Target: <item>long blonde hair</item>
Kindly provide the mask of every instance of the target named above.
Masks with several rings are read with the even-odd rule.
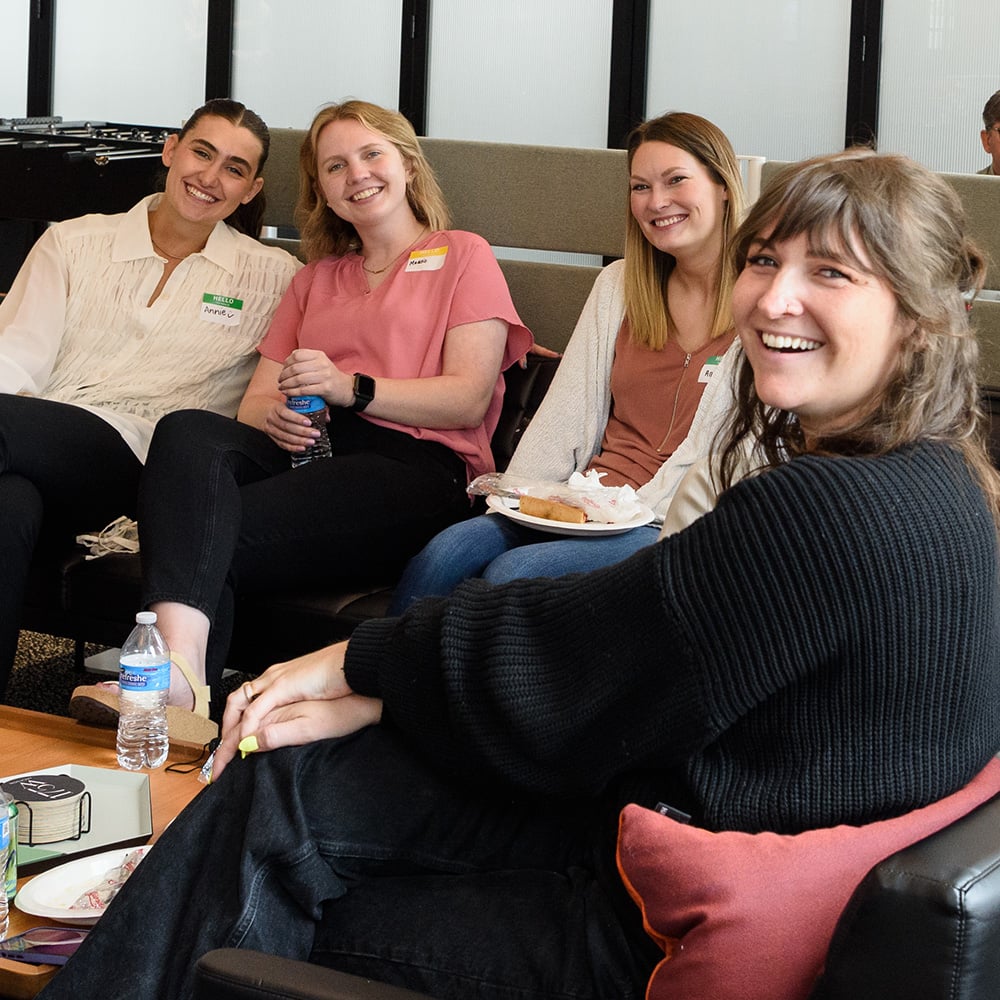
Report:
[[[853,422],[810,443],[810,452],[839,455],[879,455],[922,439],[949,442],[959,449],[980,483],[1000,526],[1000,475],[993,466],[986,446],[985,419],[979,399],[977,338],[969,322],[969,304],[984,282],[985,260],[968,236],[961,201],[946,180],[905,156],[855,149],[793,164],[778,174],[754,205],[732,241],[734,269],[743,270],[751,243],[765,233],[771,243],[806,234],[820,253],[839,252],[887,283],[895,296],[900,314],[915,325],[902,344],[895,370],[879,400]],[[765,405],[756,394],[752,370],[744,358],[738,378],[736,410],[721,452],[722,486],[736,477],[742,442],[756,440],[768,468],[807,448],[794,414]]]
[[[386,137],[399,151],[412,176],[407,184],[407,200],[417,220],[432,230],[448,229],[450,216],[443,194],[431,168],[422,151],[412,125],[401,113],[365,101],[352,100],[325,106],[315,116],[300,149],[299,166],[299,192],[295,215],[301,238],[301,247],[308,261],[313,261],[332,254],[339,256],[360,247],[361,241],[353,225],[343,220],[329,208],[318,180],[317,145],[320,132],[333,121],[353,120],[370,130]]]
[[[745,198],[739,164],[732,146],[720,129],[708,120],[691,113],[672,112],[645,122],[633,129],[627,140],[627,160],[630,173],[636,151],[643,143],[654,141],[670,144],[692,155],[705,167],[713,181],[724,188],[728,196],[723,206],[723,226],[721,246],[726,248],[732,231],[743,217]],[[627,194],[624,291],[626,315],[633,340],[652,349],[660,350],[673,333],[667,300],[667,280],[675,264],[674,257],[657,249],[649,243],[631,212],[630,199]],[[715,307],[711,334],[714,338],[732,327],[731,294],[736,275],[728,256],[724,251],[720,256]]]

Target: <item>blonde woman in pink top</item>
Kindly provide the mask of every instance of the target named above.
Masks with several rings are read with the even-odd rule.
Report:
[[[409,122],[400,113],[352,100],[318,112],[301,149],[298,216],[307,263],[290,286],[260,347],[260,359],[234,422],[186,410],[160,422],[153,440],[143,481],[139,515],[145,605],[155,612],[172,654],[208,685],[219,679],[229,650],[235,592],[347,579],[361,583],[391,577],[438,531],[469,514],[468,480],[493,468],[489,445],[502,403],[502,372],[532,346],[488,243],[474,234],[449,229],[445,202]],[[319,433],[304,415],[288,409],[286,400],[303,395],[320,395],[328,406],[332,456],[292,468],[291,459],[311,445]],[[207,715],[209,688],[185,683],[175,671],[170,701]]]

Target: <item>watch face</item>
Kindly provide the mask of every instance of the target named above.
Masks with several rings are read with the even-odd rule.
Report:
[[[355,373],[354,380],[354,403],[353,408],[356,410],[362,410],[374,399],[375,393],[375,380],[370,376],[359,373]]]

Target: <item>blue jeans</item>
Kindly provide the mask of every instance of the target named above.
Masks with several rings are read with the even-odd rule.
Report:
[[[395,590],[389,614],[400,615],[414,600],[429,596],[448,596],[465,579],[480,577],[495,585],[522,578],[557,577],[576,572],[587,572],[622,561],[658,539],[659,527],[645,526],[621,534],[605,536],[567,537],[548,534],[514,522],[500,514],[491,513],[454,524],[438,534],[409,562]]]
[[[0,697],[1,701],[16,651],[25,586],[32,561],[40,550],[65,551],[79,533],[98,531],[121,514],[134,515],[141,464],[115,428],[90,411],[74,405],[31,397],[0,393],[0,565],[4,576],[0,589]]]
[[[303,959],[429,993],[440,1000],[529,1000],[555,997],[639,999],[658,956],[616,873],[613,844],[618,809],[591,802],[539,803],[487,782],[469,788],[435,772],[416,757],[386,723],[347,738],[238,759],[170,825],[76,954],[40,995],[47,1000],[100,996],[115,1000],[191,997],[193,966],[200,955],[216,947],[243,947]]]

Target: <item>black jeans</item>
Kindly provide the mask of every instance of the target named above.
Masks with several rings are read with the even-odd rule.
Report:
[[[423,991],[441,1000],[527,1000],[551,998],[638,1000],[658,955],[642,931],[638,911],[627,930],[617,916],[613,896],[625,893],[599,831],[605,819],[593,804],[538,804],[491,785],[470,789],[438,775],[417,758],[387,724],[349,738],[238,759],[172,823],[72,959],[41,994],[44,1000],[101,996],[113,1000],[190,998],[194,963],[201,954],[216,947],[245,947],[307,960]]]
[[[157,601],[175,601],[201,610],[212,622],[206,679],[213,684],[222,676],[231,637],[236,593],[285,589],[345,581],[362,583],[391,581],[408,561],[435,533],[470,513],[464,462],[444,446],[373,424],[350,411],[334,409],[329,427],[333,457],[291,469],[290,456],[259,430],[206,411],[184,410],[164,416],[157,425],[140,485],[139,518],[145,606]]]
[[[5,689],[16,650],[25,586],[35,550],[52,548],[55,553],[73,543],[76,534],[97,531],[120,515],[134,516],[141,464],[117,430],[90,411],[70,404],[0,393],[0,565],[4,577],[0,589],[0,700]]]

